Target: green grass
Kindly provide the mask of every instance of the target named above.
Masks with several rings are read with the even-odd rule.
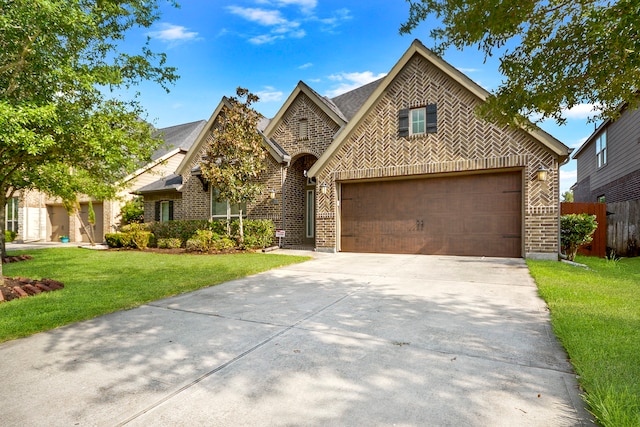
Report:
[[[224,255],[174,255],[133,251],[98,251],[74,248],[20,251],[32,255],[33,260],[4,265],[4,275],[10,277],[49,278],[64,282],[65,289],[0,304],[0,342],[17,338],[120,310],[133,308],[151,301],[217,284],[289,264],[305,261],[310,258],[273,254],[251,253]]]
[[[640,426],[640,257],[612,261],[590,257],[580,257],[575,261],[588,265],[592,271],[562,263],[545,261],[527,261],[540,293],[549,306],[554,330],[566,349],[578,375],[580,383],[585,391],[585,398],[593,414],[602,425],[615,427]]]

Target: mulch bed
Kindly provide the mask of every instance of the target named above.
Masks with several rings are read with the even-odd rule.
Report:
[[[20,298],[24,298],[44,292],[49,292],[65,288],[62,283],[54,280],[45,278],[38,280],[21,277],[4,277],[4,281],[0,281],[0,303]],[[22,255],[18,256],[10,256],[2,259],[3,264],[29,260],[33,258],[28,255]]]

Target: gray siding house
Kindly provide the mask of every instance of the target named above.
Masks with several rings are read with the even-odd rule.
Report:
[[[640,199],[640,110],[624,107],[620,116],[616,121],[608,120],[602,123],[589,138],[572,156],[577,162],[577,182],[573,187],[575,202],[600,202],[613,203]]]

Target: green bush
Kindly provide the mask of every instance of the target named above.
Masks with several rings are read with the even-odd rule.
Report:
[[[159,238],[161,239],[157,239],[157,247],[159,248],[166,249],[170,249],[181,248],[183,243],[181,239],[177,238]]]
[[[139,230],[116,233],[109,233],[105,234],[105,240],[110,248],[122,248],[145,249],[148,247],[153,235],[149,231]]]
[[[141,250],[146,249],[149,245],[152,239],[153,234],[148,231],[137,230],[139,231],[133,231],[129,233],[131,237],[131,243],[133,248]]]
[[[124,248],[131,247],[131,237],[130,233],[123,233],[105,233],[105,240],[110,248]]]
[[[143,198],[140,196],[128,201],[122,206],[121,210],[122,224],[124,225],[134,223],[144,223],[144,205]]]
[[[219,236],[210,230],[197,230],[192,238],[186,242],[186,250],[191,251],[208,252],[212,247],[213,241],[219,239]]]
[[[13,231],[4,230],[6,231],[4,232],[5,238],[5,242],[13,242],[15,239],[17,235],[17,233]]]
[[[237,245],[236,241],[231,239],[227,237],[221,237],[221,238],[214,240],[211,245],[212,249],[216,250],[217,251],[226,251],[232,249],[234,249]]]
[[[248,249],[258,249],[267,247],[272,245],[273,240],[275,233],[275,226],[271,220],[244,220],[244,239],[243,248]],[[235,220],[232,226],[239,227],[239,226]]]
[[[570,214],[562,215],[560,220],[561,234],[561,244],[569,260],[574,261],[578,248],[582,245],[592,242],[592,236],[598,226],[595,215],[584,214]]]
[[[164,239],[175,238],[179,239],[183,242],[185,242],[192,238],[198,229],[205,230],[210,229],[210,222],[206,220],[172,220],[174,221],[160,222],[155,222],[147,224],[149,230],[155,235],[157,239]]]

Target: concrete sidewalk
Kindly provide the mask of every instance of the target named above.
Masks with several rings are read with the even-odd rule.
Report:
[[[592,425],[579,397],[576,380],[565,354],[550,330],[548,313],[522,260],[454,257],[340,253],[320,256],[306,263],[286,267],[0,345],[2,387],[4,402],[2,426],[74,425],[189,426],[358,425],[573,426]]]

